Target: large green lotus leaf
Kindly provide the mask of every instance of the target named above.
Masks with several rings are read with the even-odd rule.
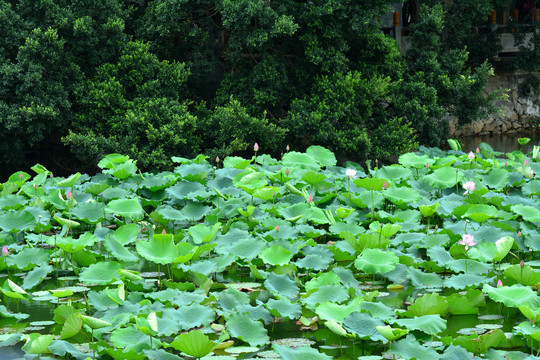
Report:
[[[129,160],[129,156],[116,153],[112,153],[107,155],[102,159],[98,162],[97,166],[101,169],[107,168],[108,169],[114,168],[117,164],[120,164],[125,162]]]
[[[467,274],[461,274],[452,276],[444,280],[444,286],[460,290],[469,287],[477,287],[482,284],[489,283],[492,279],[488,277],[479,275],[475,275],[466,273]]]
[[[396,266],[399,261],[397,256],[394,252],[379,250],[381,249],[371,249],[367,248],[355,261],[354,264],[356,268],[368,274],[374,274],[379,273],[383,274],[392,271]]]
[[[258,188],[253,191],[252,195],[256,198],[258,198],[267,201],[271,200],[275,195],[279,193],[280,189],[280,188],[272,186],[263,186],[265,187]]]
[[[294,172],[294,169],[305,169],[309,170],[318,171],[321,167],[320,163],[308,154],[301,153],[293,151],[290,151],[283,155],[282,159],[282,163],[283,167],[289,168],[290,172]]]
[[[200,220],[210,212],[212,208],[199,203],[189,203],[180,211],[183,213],[184,217],[190,220],[198,221]]]
[[[164,309],[161,316],[158,320],[160,335],[165,335],[162,330],[163,326],[161,325],[166,321],[172,321],[179,326],[179,329],[185,331],[196,327],[207,326],[213,321],[215,320],[216,314],[212,308],[196,303],[192,303],[192,304],[184,306],[178,309],[170,308]]]
[[[317,360],[329,360],[333,358],[315,349],[307,346],[303,346],[298,348],[293,348],[288,346],[275,344],[272,348],[280,355],[280,359],[287,360],[298,360],[302,359]]]
[[[267,303],[265,304],[268,309],[273,316],[278,317],[287,318],[291,320],[298,319],[302,316],[302,307],[298,304],[292,302],[285,298],[281,298],[277,300],[275,299],[269,299]]]
[[[135,220],[142,220],[145,214],[145,213],[141,205],[137,199],[117,199],[109,202],[106,207],[106,210],[117,215]]]
[[[491,188],[499,190],[509,185],[509,179],[510,179],[508,171],[502,168],[492,168],[488,173],[484,175],[480,175],[480,177],[484,183],[486,185]]]
[[[335,303],[341,303],[348,299],[349,295],[347,289],[343,285],[339,284],[331,284],[322,286],[318,289],[311,292],[303,300],[309,308],[313,308],[317,305],[323,303],[327,301],[331,301]]]
[[[469,352],[476,354],[482,354],[486,352],[489,348],[500,346],[498,345],[507,340],[504,333],[501,329],[496,329],[496,330],[488,332],[485,334],[480,336],[476,334],[467,336],[460,336],[452,340],[452,344],[456,346],[460,346]]]
[[[469,207],[467,211],[465,212],[464,216],[469,218],[472,220],[480,223],[488,219],[492,218],[497,217],[498,213],[497,208],[491,205],[480,204],[476,204],[470,207]]]
[[[376,176],[382,178],[397,180],[409,180],[412,176],[412,172],[410,169],[397,165],[393,165],[391,166],[384,166],[376,171]]]
[[[119,271],[122,267],[119,263],[111,261],[106,262],[101,262],[94,264],[90,265],[89,267],[82,270],[79,276],[79,280],[85,283],[92,284],[105,285],[110,283],[121,278]]]
[[[195,330],[188,333],[181,334],[176,337],[173,342],[169,344],[169,346],[188,355],[193,357],[200,358],[209,354],[219,345],[210,340],[208,336],[204,334],[201,330]]]
[[[540,210],[536,207],[525,205],[517,204],[519,205],[512,205],[511,210],[516,214],[522,216],[523,219],[527,221],[534,222],[540,222]]]
[[[521,189],[523,195],[528,196],[534,195],[538,196],[540,192],[540,180],[531,180],[522,184]]]
[[[532,267],[528,265],[520,266],[520,264],[516,264],[507,268],[504,272],[505,276],[514,280],[523,285],[527,286],[531,286],[540,283],[540,271],[535,271]]]
[[[361,309],[368,312],[372,317],[380,319],[384,321],[388,321],[395,318],[396,316],[395,310],[388,306],[382,303],[378,302],[365,301],[361,303]]]
[[[291,279],[288,275],[284,274],[279,275],[271,272],[264,283],[264,287],[271,292],[280,297],[284,296],[291,300],[295,300],[299,292],[299,289],[295,281]]]
[[[26,319],[30,317],[30,315],[25,313],[14,313],[8,310],[4,305],[0,305],[0,316],[1,314],[3,318],[13,318],[17,320],[21,320]]]
[[[244,172],[240,174],[236,175],[233,181],[234,186],[242,188],[245,191],[251,195],[255,189],[261,188],[267,185],[267,180],[263,176],[265,175],[261,172],[257,172],[250,168]]]
[[[22,231],[34,228],[37,222],[34,216],[29,212],[25,210],[15,210],[6,212],[0,215],[0,228],[5,231],[10,232],[15,232]]]
[[[83,323],[82,319],[79,315],[79,313],[72,313],[66,320],[63,325],[60,334],[60,338],[58,339],[66,339],[74,336],[79,333],[82,327],[82,323]]]
[[[120,164],[115,167],[111,169],[106,169],[102,171],[105,174],[109,174],[121,180],[124,180],[134,175],[137,171],[138,170],[135,164],[132,160],[129,160],[124,163]]]
[[[348,316],[352,313],[361,311],[361,304],[363,304],[363,298],[358,296],[354,298],[347,304],[341,305],[331,301],[326,301],[320,304],[315,308],[315,312],[319,317],[320,319],[327,320],[332,320],[341,323]]]
[[[152,347],[157,348],[161,347],[161,340],[154,338],[151,340],[149,336],[137,330],[135,326],[132,325],[125,328],[120,328],[116,329],[111,333],[110,340],[113,345],[118,348],[122,349],[126,352],[133,350],[140,353],[143,349],[151,349]],[[151,341],[153,346],[150,345]]]
[[[436,161],[428,157],[428,155],[424,155],[420,156],[414,153],[405,153],[407,154],[400,155],[398,160],[400,164],[407,168],[413,167],[414,168],[419,169],[425,167],[427,162],[430,166],[431,165]]]
[[[411,267],[407,267],[407,271],[413,285],[418,288],[438,288],[443,286],[443,280],[438,274],[434,273],[425,273],[417,269]]]
[[[368,313],[353,312],[344,319],[343,324],[344,328],[348,331],[355,334],[362,339],[370,339],[373,341],[381,341],[386,343],[387,341],[376,328],[378,326],[384,326],[385,324],[379,319],[371,317]]]
[[[164,265],[172,263],[179,255],[178,245],[174,243],[173,236],[170,234],[154,234],[148,241],[140,240],[136,245],[136,249],[139,254],[146,259]]]
[[[17,209],[17,210],[23,207],[28,201],[28,200],[25,196],[12,194],[8,194],[0,198],[0,208],[2,208],[6,210],[11,209]]]
[[[516,330],[520,333],[529,337],[537,341],[540,341],[540,328],[536,326],[533,326],[529,321],[525,321],[520,324],[516,327]]]
[[[150,191],[154,192],[165,189],[171,186],[176,182],[177,178],[171,174],[162,173],[157,175],[145,175],[145,181],[141,183],[141,188],[145,188],[150,190]]]
[[[49,259],[49,253],[42,248],[30,248],[26,247],[17,254],[11,255],[11,254],[6,257],[6,264],[9,266],[16,266],[19,270],[27,271],[35,267],[36,265],[48,263]]]
[[[106,183],[93,183],[87,187],[85,191],[87,193],[89,193],[95,196],[102,193],[103,192],[107,189],[111,187],[112,186]]]
[[[470,259],[460,259],[448,261],[445,265],[445,267],[455,272],[462,272],[472,274],[486,274],[490,271],[492,267],[488,264],[478,261]]]
[[[197,182],[182,181],[177,183],[173,186],[166,189],[166,193],[173,199],[185,200],[187,199],[191,200],[198,199],[203,199],[207,198],[211,193],[207,191],[206,187]]]
[[[114,233],[114,237],[120,244],[125,245],[134,242],[137,238],[140,230],[139,225],[133,223],[125,224],[120,226]]]
[[[207,226],[203,224],[198,224],[189,228],[188,231],[192,238],[194,243],[198,244],[210,242],[214,238],[221,226],[221,223],[218,222],[212,226]]]
[[[81,360],[88,358],[88,353],[84,353],[75,347],[75,346],[68,342],[63,340],[53,340],[48,347],[51,353],[57,356],[58,358],[61,357],[68,358],[67,354],[71,355],[73,358]]]
[[[311,254],[313,255],[308,255],[301,259],[296,261],[295,264],[300,268],[308,269],[317,271],[321,271],[326,269],[329,267],[330,263],[333,259],[329,259],[315,254]]]
[[[509,236],[505,236],[496,241],[495,243],[497,251],[497,254],[493,257],[493,261],[500,261],[505,258],[507,254],[508,254],[514,243],[514,241],[513,237]]]
[[[109,234],[105,236],[104,243],[105,246],[111,255],[115,257],[116,259],[127,262],[136,262],[140,259],[132,253],[119,242],[114,235]]]
[[[386,248],[390,242],[390,240],[380,234],[376,233],[369,233],[361,234],[355,237],[351,234],[347,232],[343,232],[339,235],[343,238],[349,243],[356,252],[361,253],[366,249]]]
[[[396,186],[388,188],[386,191],[383,191],[382,195],[391,202],[395,205],[401,208],[406,209],[409,203],[414,203],[422,199],[422,195],[417,191],[411,188],[405,187],[394,187]]]
[[[71,214],[76,218],[85,222],[89,224],[95,224],[103,220],[105,215],[104,212],[103,205],[94,201],[79,203],[71,210]]]
[[[26,353],[33,354],[46,354],[50,353],[48,347],[51,343],[54,338],[54,335],[42,335],[37,333],[33,333],[28,335],[26,344],[22,348]]]
[[[389,326],[377,326],[376,328],[381,334],[385,338],[390,341],[394,341],[407,334],[408,330],[401,329],[397,328],[392,328]]]
[[[374,178],[363,178],[354,180],[354,184],[358,187],[360,187],[370,191],[372,190],[377,191],[379,191],[383,189],[384,184],[388,182],[388,180],[383,178],[376,178],[372,177]]]
[[[324,285],[335,284],[339,284],[340,282],[340,278],[336,273],[332,272],[327,272],[325,273],[321,273],[304,284],[305,290],[308,292],[314,289],[316,289]]]
[[[442,319],[439,315],[425,315],[423,316],[415,317],[411,319],[397,319],[392,321],[399,326],[404,327],[410,330],[419,330],[427,334],[432,335],[436,335],[440,333],[446,329],[446,320]]]
[[[144,354],[143,359],[164,360],[183,360],[183,358],[179,356],[166,351],[167,350],[161,349],[145,349],[144,348],[143,353]],[[209,360],[220,360],[219,358],[213,359],[212,359],[212,355]],[[207,360],[209,358],[205,357],[200,358],[203,360]],[[231,359],[220,359],[223,360],[235,360],[235,358]]]
[[[67,178],[60,181],[56,183],[57,186],[68,187],[72,187],[78,181],[81,176],[81,175],[78,171],[77,173],[72,175]]]
[[[302,176],[302,180],[312,186],[318,184],[323,181],[326,177],[324,174],[313,171],[308,171]]]
[[[422,178],[424,182],[435,188],[441,189],[445,189],[456,186],[456,184],[460,182],[464,175],[462,171],[455,171],[458,169],[451,167],[444,167],[439,169],[434,170],[432,174],[427,175]]]
[[[446,298],[449,306],[449,313],[453,315],[465,315],[478,314],[479,308],[485,306],[485,297],[483,293],[479,290],[475,289],[469,289],[466,294],[462,295],[457,293],[455,293],[450,296]]]
[[[431,315],[440,315],[445,316],[449,311],[449,306],[447,300],[443,297],[435,293],[428,293],[416,299],[414,303],[408,307],[406,315],[418,316]]]
[[[521,305],[525,305],[534,308],[540,306],[540,299],[536,293],[529,287],[518,285],[495,287],[495,288],[487,284],[483,286],[483,291],[488,294],[489,298],[496,302],[500,302],[509,307],[518,307]]]
[[[238,338],[247,343],[251,346],[255,346],[267,344],[270,340],[262,322],[253,320],[248,313],[233,313],[226,319],[226,327],[231,335],[232,336]]]
[[[165,205],[157,208],[156,212],[164,218],[164,219],[172,221],[179,221],[192,220],[187,217],[186,217],[182,211],[174,208],[169,205]]]
[[[266,263],[272,265],[284,265],[289,263],[293,255],[290,251],[286,249],[281,246],[273,246],[263,250],[261,254],[259,255],[262,260]]]
[[[313,159],[317,161],[321,166],[325,167],[334,166],[337,164],[337,160],[333,152],[321,146],[316,145],[312,145],[306,150],[306,154],[310,155]]]
[[[226,168],[244,169],[248,167],[250,165],[251,161],[252,160],[250,160],[235,156],[229,156],[225,158],[223,162],[223,166]]]
[[[417,340],[412,336],[408,336],[404,339],[400,340],[393,344],[391,350],[388,352],[394,355],[397,358],[412,359],[439,359],[440,355],[432,348],[421,345],[421,342]]]
[[[27,276],[24,278],[22,286],[23,289],[29,290],[33,288],[37,285],[41,283],[47,276],[49,274],[53,271],[53,266],[46,264],[42,264],[28,272]]]
[[[427,249],[427,255],[434,261],[439,265],[443,267],[446,262],[453,260],[453,259],[449,252],[444,248],[440,246],[433,246]]]
[[[266,241],[259,238],[255,238],[248,234],[246,236],[239,239],[231,243],[219,241],[217,241],[216,252],[222,254],[232,254],[237,256],[243,259],[251,260],[256,257],[265,249],[267,245]]]
[[[77,252],[87,247],[91,247],[98,240],[92,233],[86,232],[76,239],[69,237],[57,237],[55,241],[57,246],[68,253],[72,253]]]

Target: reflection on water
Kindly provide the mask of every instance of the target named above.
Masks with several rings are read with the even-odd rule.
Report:
[[[534,145],[539,145],[540,141],[540,131],[528,131],[530,132],[519,134],[504,134],[498,135],[476,136],[464,137],[459,139],[462,145],[462,150],[465,152],[473,151],[478,147],[480,143],[484,142],[488,144],[496,151],[507,153],[521,149],[517,139],[523,137],[531,138],[531,141],[523,147],[523,152],[528,153],[532,151]]]

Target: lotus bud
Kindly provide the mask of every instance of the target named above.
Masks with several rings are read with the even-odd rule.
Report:
[[[287,144],[286,149],[287,153],[290,149],[290,148],[289,144]]]
[[[534,177],[534,176],[533,172],[530,172],[529,177],[531,179],[535,178]]]
[[[435,225],[435,230],[438,230],[439,226],[438,228],[438,224]]]
[[[278,232],[279,232],[280,228],[279,229],[279,225],[276,225],[275,231]]]
[[[3,246],[2,251],[2,256],[4,257],[8,255],[9,253],[8,248],[7,250],[7,246]]]
[[[163,236],[164,235],[166,234],[166,230],[164,228],[162,231]]]
[[[506,161],[505,160],[504,166],[507,167],[508,166],[508,162]]]
[[[35,184],[33,184],[35,190],[36,189],[37,191],[37,185]]]
[[[255,143],[254,146],[254,150],[256,153],[259,149],[259,147],[258,143]]]
[[[21,171],[20,176],[20,180],[22,181],[24,177],[23,173]]]
[[[521,230],[520,232],[519,230],[517,236],[520,237],[522,236]]]
[[[502,287],[503,285],[502,281],[499,279],[497,283],[497,287]]]
[[[290,175],[288,174],[290,173],[288,168],[286,168],[286,175]]]
[[[53,177],[53,173],[51,171],[50,176],[51,180]]]
[[[219,163],[220,161],[220,159],[218,155],[216,158],[216,163]]]
[[[528,166],[528,160],[527,158],[524,162],[524,165],[527,166]],[[21,175],[22,175],[22,174],[21,173]]]
[[[520,266],[522,269],[525,265],[523,258],[520,262]]]
[[[273,191],[272,197],[276,197],[276,193],[274,192]]]
[[[313,196],[311,195],[309,195],[308,199],[308,203],[313,203]]]
[[[479,154],[480,152],[480,150],[478,146],[476,149],[476,153]]]
[[[429,163],[426,162],[426,163],[425,167],[429,169],[430,165],[429,167]]]
[[[385,182],[383,185],[383,189],[386,190],[388,187],[388,182]]]
[[[475,156],[473,152],[471,150],[470,153],[468,155],[469,160],[472,162],[474,160]]]
[[[72,199],[73,197],[71,190],[68,190],[67,195],[66,193],[66,198],[68,199]]]

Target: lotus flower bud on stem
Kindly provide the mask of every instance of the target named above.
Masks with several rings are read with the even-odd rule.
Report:
[[[497,283],[497,287],[502,287],[503,285],[502,281],[499,279]]]
[[[522,235],[521,231],[518,231],[517,236],[519,237],[523,236]]]
[[[164,228],[162,231],[162,234],[166,234],[166,230]]]
[[[289,169],[287,167],[286,169],[286,175],[289,175],[290,173]]]
[[[480,150],[478,146],[476,149],[476,153],[479,154],[480,152]]]
[[[275,231],[278,232],[279,232],[280,228],[279,229],[279,225],[276,225]]]
[[[426,163],[425,167],[429,169],[430,166],[429,163],[426,162]]]
[[[254,146],[254,150],[256,153],[259,149],[259,147],[258,143],[255,143]]]
[[[520,262],[520,266],[522,269],[525,265],[523,258]]]
[[[473,162],[472,161],[474,160],[475,156],[475,155],[471,150],[470,153],[468,155],[469,161]]]
[[[504,166],[507,167],[508,166],[508,162],[506,161],[505,160]]]
[[[311,195],[309,195],[308,199],[308,203],[313,203],[313,196]]]
[[[524,162],[524,165],[527,166],[528,166],[528,160],[527,158]]]
[[[530,172],[529,177],[531,179],[535,178],[534,177],[534,176],[533,172]]]
[[[289,144],[287,144],[286,149],[287,153],[290,149],[290,148]]]
[[[9,253],[7,246],[3,246],[2,251],[2,256],[4,257],[8,255]]]
[[[69,191],[66,193],[66,198],[68,199],[72,199],[73,197],[71,190],[67,190]]]
[[[24,177],[23,173],[21,171],[20,176],[20,180],[22,181]]]
[[[220,159],[218,155],[216,158],[216,163],[219,163],[220,161]]]
[[[386,190],[388,187],[388,182],[385,182],[383,185],[383,189]]]

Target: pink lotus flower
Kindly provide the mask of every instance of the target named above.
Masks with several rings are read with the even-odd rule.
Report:
[[[464,234],[462,238],[463,239],[459,241],[459,245],[460,244],[465,246],[465,250],[468,251],[469,247],[472,246],[476,245],[476,243],[474,241],[474,235]]]
[[[527,166],[528,166],[528,160],[527,158],[524,162],[524,165]]]
[[[258,143],[255,143],[254,146],[254,150],[256,153],[259,149],[259,147]]]
[[[505,161],[504,166],[507,167],[508,165],[507,161]]]
[[[463,184],[463,188],[466,190],[464,194],[465,195],[466,195],[470,192],[473,192],[475,189],[475,183],[472,181],[468,181]]]
[[[469,160],[472,162],[474,160],[475,156],[475,155],[471,150],[470,153],[468,155]]]
[[[383,185],[383,189],[386,190],[388,187],[388,182],[385,182]]]
[[[350,179],[354,178],[355,176],[356,178],[357,171],[354,169],[348,168],[346,171],[346,176]]]
[[[308,199],[308,203],[313,203],[313,196],[311,195],[309,195]]]
[[[68,190],[67,195],[66,193],[66,198],[68,199],[72,199],[73,197],[71,190]]]
[[[162,234],[166,234],[166,232],[164,228],[162,231]]]
[[[2,256],[4,257],[8,255],[9,253],[7,246],[3,246],[2,251]]]
[[[502,281],[499,279],[497,283],[497,287],[502,287],[503,285]]]

